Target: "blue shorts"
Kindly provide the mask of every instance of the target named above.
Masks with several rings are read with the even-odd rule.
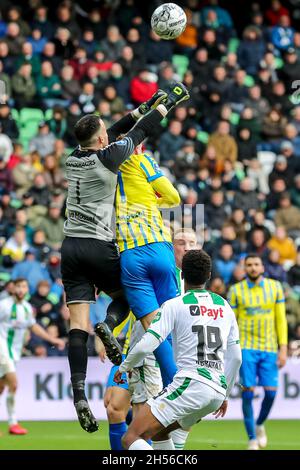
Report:
[[[120,384],[114,382],[114,376],[116,372],[119,368],[119,366],[113,366],[110,371],[110,372],[109,376],[107,380],[106,389],[107,389],[110,387],[117,387],[122,388],[126,390],[128,390],[127,374],[126,373],[122,373],[122,378],[124,381],[124,383]],[[126,356],[124,354],[123,357],[123,362]]]
[[[260,386],[267,387],[278,387],[278,376],[277,353],[254,350],[242,349],[242,364],[240,370],[241,382],[243,386],[248,387]]]
[[[139,319],[157,309],[166,301],[177,296],[179,292],[177,287],[175,257],[172,244],[165,242],[156,242],[121,252],[121,281],[129,304],[136,318]]]

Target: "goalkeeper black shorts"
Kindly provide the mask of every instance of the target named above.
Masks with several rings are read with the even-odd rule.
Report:
[[[89,238],[66,237],[62,244],[61,253],[62,259],[61,263],[62,279],[66,295],[66,300],[67,304],[74,303],[95,303],[96,299],[96,292],[104,291],[108,295],[121,289],[120,272],[120,259],[118,247],[114,241],[110,242]]]

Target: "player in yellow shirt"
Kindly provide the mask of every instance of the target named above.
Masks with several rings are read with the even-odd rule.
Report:
[[[286,364],[287,350],[287,324],[285,310],[285,301],[282,287],[279,281],[263,278],[264,268],[261,258],[256,254],[248,254],[245,259],[246,279],[232,286],[229,291],[229,302],[236,315],[239,327],[242,353],[242,365],[240,371],[243,388],[242,397],[242,405],[245,425],[249,439],[248,450],[256,450],[267,446],[267,438],[264,423],[269,414],[275,398],[278,385],[278,367],[282,367]],[[263,386],[265,394],[259,415],[255,425],[252,404],[255,385]]]

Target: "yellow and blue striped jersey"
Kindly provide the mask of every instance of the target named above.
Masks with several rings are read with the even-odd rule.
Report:
[[[116,212],[117,242],[121,251],[156,242],[172,242],[169,230],[165,227],[158,207],[160,206],[158,194],[155,189],[158,180],[166,180],[155,160],[151,157],[144,154],[130,156],[121,166],[119,170],[115,204],[116,206]],[[173,194],[175,191],[177,197],[178,193],[169,182],[168,191]],[[179,204],[180,198],[175,204]]]
[[[287,345],[287,325],[285,309],[285,300],[283,290],[280,282],[272,279],[263,278],[261,282],[257,285],[246,279],[232,286],[229,291],[228,298],[230,304],[236,315],[240,333],[240,343],[242,349],[250,349],[271,352],[277,352],[279,345]]]
[[[125,340],[123,345],[122,354],[126,356],[127,355],[130,343],[131,333],[133,325],[135,321],[135,317],[131,311],[130,312],[126,319],[119,325],[114,329],[113,333],[115,337],[117,337],[122,333],[126,334],[125,335]]]

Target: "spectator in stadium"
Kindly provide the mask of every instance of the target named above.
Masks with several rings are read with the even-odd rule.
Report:
[[[280,254],[279,263],[284,264],[285,262],[294,263],[296,260],[296,254],[297,254],[295,245],[292,239],[288,237],[286,230],[283,226],[277,226],[274,234],[267,243],[267,248],[277,250]]]
[[[7,168],[7,162],[4,157],[0,152],[0,196],[4,193],[10,193],[13,189],[13,183],[12,174],[11,170]]]
[[[24,37],[28,36],[30,34],[31,30],[27,22],[22,18],[21,14],[21,10],[20,8],[16,6],[11,6],[13,7],[10,7],[7,13],[7,17],[9,22],[13,22],[17,24],[19,27],[20,35]]]
[[[180,54],[186,54],[190,57],[197,46],[198,42],[198,33],[197,28],[193,22],[193,17],[192,13],[190,9],[184,9],[187,17],[187,22],[186,27],[182,34],[176,39],[176,48]]]
[[[299,160],[300,154],[300,137],[298,134],[297,128],[292,124],[290,123],[286,125],[284,132],[284,136],[293,146],[294,154],[297,158],[296,163],[295,161],[296,165],[297,166],[296,171],[300,170]]]
[[[282,15],[279,20],[277,25],[272,28],[271,33],[271,41],[275,48],[281,51],[287,50],[288,48],[293,46],[294,36],[294,29],[289,25],[291,24],[290,19],[288,15]]]
[[[61,92],[63,99],[71,101],[75,99],[75,98],[79,96],[81,89],[80,85],[78,81],[74,79],[74,70],[72,66],[70,65],[65,65],[61,70],[60,78],[61,82],[61,86],[62,88]]]
[[[33,54],[36,55],[40,56],[42,53],[47,42],[47,38],[46,37],[42,37],[42,33],[41,30],[36,28],[32,30],[31,36],[28,37],[28,41],[31,45],[32,47]]]
[[[33,228],[32,228],[28,222],[27,212],[23,207],[20,208],[16,210],[14,223],[9,225],[7,231],[8,236],[10,236],[14,233],[15,229],[16,226],[21,227],[25,230],[26,238],[27,241],[30,246],[31,244],[34,232]]]
[[[36,9],[34,11],[34,18],[31,25],[32,26],[32,30],[37,29],[38,29],[42,32],[42,36],[49,39],[53,37],[54,33],[54,26],[52,22],[48,20],[48,10],[46,6],[42,5],[38,5]]]
[[[270,106],[266,98],[262,97],[261,88],[258,84],[254,84],[254,85],[248,88],[249,96],[247,100],[246,101],[246,105],[255,111],[253,112],[261,125],[264,116],[269,112],[270,108]]]
[[[265,15],[268,22],[271,26],[274,26],[278,24],[282,16],[289,16],[289,10],[285,7],[282,4],[279,0],[272,0],[270,8],[267,10]]]
[[[33,294],[35,291],[39,282],[42,280],[46,280],[51,283],[51,279],[47,270],[44,264],[36,260],[35,251],[32,247],[27,247],[25,254],[25,259],[21,262],[17,263],[13,268],[11,276],[12,276],[12,279],[17,279],[22,277],[28,280],[29,288],[30,293]]]
[[[9,269],[13,267],[16,264],[20,262],[24,259],[26,251],[29,249],[29,245],[26,240],[26,233],[23,227],[19,227],[17,226],[14,233],[7,241],[4,245],[1,253],[3,258],[2,259],[3,266]]]
[[[33,240],[31,246],[34,249],[36,260],[41,262],[44,263],[48,258],[49,254],[51,250],[50,246],[46,243],[46,239],[45,234],[43,230],[36,230],[33,236]]]
[[[152,64],[158,66],[163,62],[172,62],[172,52],[173,45],[172,47],[171,41],[164,41],[151,29],[149,33],[149,37],[147,39],[145,47],[146,59],[147,64]]]
[[[32,74],[34,78],[37,78],[40,73],[41,69],[41,65],[39,56],[38,55],[33,53],[33,48],[31,43],[29,42],[24,42],[22,45],[22,50],[20,55],[16,58],[15,67],[16,71],[25,63],[29,63],[31,66]]]
[[[285,228],[289,235],[295,238],[300,235],[300,209],[292,205],[290,196],[288,192],[281,194],[279,202],[279,209],[276,211],[274,219],[276,226],[282,226]]]
[[[299,79],[300,73],[300,63],[297,55],[295,49],[291,47],[286,50],[284,56],[284,63],[283,67],[279,71],[279,76],[285,84],[287,90],[291,90],[294,82]]]
[[[36,289],[30,298],[30,303],[33,307],[35,312],[36,320],[44,327],[48,326],[50,322],[57,322],[59,315],[57,305],[54,304],[50,294],[50,289],[51,285],[49,280],[43,279],[38,282]]]
[[[36,92],[36,87],[35,82],[32,75],[32,66],[28,63],[24,63],[19,69],[12,77],[12,88],[14,96],[15,104],[16,108],[20,109],[24,107],[29,107],[37,102],[34,99]]]
[[[267,251],[267,241],[266,237],[265,232],[262,228],[255,228],[251,233],[249,239],[247,250],[247,252],[252,253],[250,252],[256,253],[262,257],[262,258],[266,255]]]
[[[93,30],[91,29],[86,29],[82,32],[82,36],[79,42],[79,46],[83,48],[87,51],[87,57],[92,60],[95,51],[96,45],[96,43]]]
[[[294,289],[295,287],[297,291],[300,295],[300,251],[298,247],[298,249],[295,264],[290,268],[287,275],[288,277],[288,282]]]
[[[26,153],[21,156],[21,162],[15,166],[12,171],[12,176],[16,193],[18,197],[20,197],[29,190],[33,183],[34,178],[37,173],[36,169],[32,165],[32,156],[28,153]]]
[[[290,189],[290,191],[291,201],[293,205],[300,209],[300,176],[299,174],[294,177],[294,183]]]
[[[74,80],[78,80],[79,81],[83,79],[87,73],[88,69],[92,65],[92,61],[88,59],[86,50],[82,47],[77,47],[74,55],[72,54],[70,59],[68,63],[73,68],[74,72]]]
[[[135,60],[140,64],[144,64],[145,62],[145,47],[143,42],[142,42],[139,30],[135,28],[130,28],[127,33],[126,37],[126,41],[128,45],[132,50],[134,55]]]
[[[293,174],[293,170],[290,168],[288,168],[288,164],[287,159],[282,155],[278,155],[275,161],[275,164],[273,169],[269,175],[269,184],[271,187],[275,180],[281,179],[285,181],[287,187],[290,187],[292,183],[294,175]]]
[[[270,250],[270,251],[264,264],[265,266],[265,273],[266,277],[267,277],[277,280],[281,282],[286,282],[287,280],[287,272],[283,269],[282,264],[279,263],[280,255],[280,253],[276,250]]]
[[[53,152],[54,148],[55,139],[55,135],[49,130],[49,125],[44,121],[40,121],[38,128],[38,134],[30,141],[29,146],[29,152],[35,152],[36,150],[42,159],[48,154]]]
[[[101,48],[105,55],[109,60],[114,61],[118,60],[121,56],[122,50],[126,44],[120,33],[119,28],[115,25],[110,25],[107,30],[106,37],[101,42]]]
[[[257,209],[253,215],[251,222],[251,228],[249,232],[250,236],[254,229],[259,229],[263,230],[265,237],[267,241],[270,239],[272,233],[274,232],[275,226],[274,222],[269,219],[266,219],[266,215],[264,210],[262,209]]]
[[[246,213],[250,214],[255,212],[253,211],[260,207],[260,202],[258,198],[257,193],[254,191],[253,182],[249,177],[247,177],[240,181],[240,190],[236,193],[234,201],[234,207],[242,209]]]
[[[12,117],[10,108],[7,103],[4,103],[0,105],[0,131],[7,135],[12,139],[14,140],[19,137],[19,130],[17,126],[16,122],[13,117]],[[1,77],[0,75],[0,79],[1,81]]]
[[[58,55],[56,53],[56,48],[54,43],[49,41],[48,43],[47,41],[44,47],[41,56],[41,62],[48,61],[52,63],[53,69],[57,75],[59,75],[62,67],[63,67],[63,62],[62,58]]]
[[[221,247],[217,256],[215,260],[215,267],[216,271],[223,281],[224,281],[225,285],[229,284],[232,278],[233,273],[237,263],[234,259],[234,253],[231,244],[225,243]]]
[[[266,49],[266,45],[259,29],[255,26],[249,26],[244,29],[243,35],[243,40],[240,42],[238,50],[238,61],[242,69],[243,69],[248,73],[246,74],[255,75],[258,69],[260,60],[262,59]]]
[[[112,114],[116,114],[121,113],[124,111],[124,103],[122,98],[117,96],[117,94],[116,89],[111,85],[109,85],[104,88],[103,92],[103,96],[106,101],[110,104],[110,109]]]
[[[213,230],[220,232],[224,224],[228,217],[228,214],[224,206],[224,194],[222,190],[216,190],[218,191],[213,191],[211,195],[210,202],[206,205],[205,210],[205,219],[208,226]]]
[[[293,105],[289,98],[287,89],[286,88],[283,81],[278,80],[274,82],[272,86],[271,93],[268,98],[271,105],[271,106],[276,108],[287,115],[288,115],[293,107]]]
[[[62,241],[64,237],[63,232],[64,220],[61,216],[61,206],[56,203],[50,203],[48,214],[41,222],[39,228],[44,231],[46,238],[46,243],[52,248],[56,250],[60,248]]]
[[[53,109],[53,114],[52,118],[47,121],[47,123],[49,127],[50,132],[54,134],[57,139],[62,139],[64,136],[66,132],[67,128],[66,113],[65,109],[59,106],[55,106]]]
[[[76,21],[72,16],[72,12],[70,6],[66,4],[62,3],[58,6],[56,14],[57,17],[56,28],[65,28],[71,33],[72,37],[79,37],[81,33],[81,31]]]
[[[219,44],[217,39],[217,35],[215,31],[212,29],[206,29],[203,34],[199,43],[200,48],[204,48],[207,50],[208,58],[208,59],[212,61],[219,62],[221,59],[226,50],[226,48],[224,44]]]
[[[47,188],[45,180],[44,175],[40,173],[39,173],[35,176],[34,181],[34,183],[28,192],[29,196],[33,198],[34,202],[34,205],[38,205],[47,207],[49,203],[50,199],[50,193],[49,188]]]
[[[7,26],[6,34],[4,38],[9,50],[9,54],[12,56],[18,56],[21,52],[22,46],[23,42],[24,44],[25,38],[21,33],[18,23],[14,22],[9,22]]]
[[[62,171],[58,164],[57,160],[53,154],[49,154],[45,157],[44,164],[44,172],[43,174],[47,187],[51,189],[62,187],[63,179],[64,181],[64,176]]]
[[[211,145],[216,149],[217,160],[223,162],[227,159],[234,163],[237,159],[237,145],[234,139],[230,134],[230,127],[228,121],[220,121],[217,127],[217,129],[214,133],[210,135],[208,143],[209,147]]]
[[[131,80],[130,85],[130,92],[131,100],[134,104],[138,106],[143,102],[148,100],[158,89],[157,81],[158,79],[157,75],[153,73],[147,68],[143,67],[140,71],[138,75]]]
[[[174,163],[175,157],[177,153],[182,147],[186,141],[182,135],[182,125],[179,121],[175,120],[171,120],[168,130],[163,133],[161,137],[159,145],[160,159],[160,164],[163,166],[172,167]]]
[[[56,104],[60,104],[61,94],[61,85],[59,77],[53,73],[53,67],[50,61],[43,61],[41,68],[41,74],[38,76],[36,84],[37,88],[37,94],[40,98],[44,106],[51,108]]]

